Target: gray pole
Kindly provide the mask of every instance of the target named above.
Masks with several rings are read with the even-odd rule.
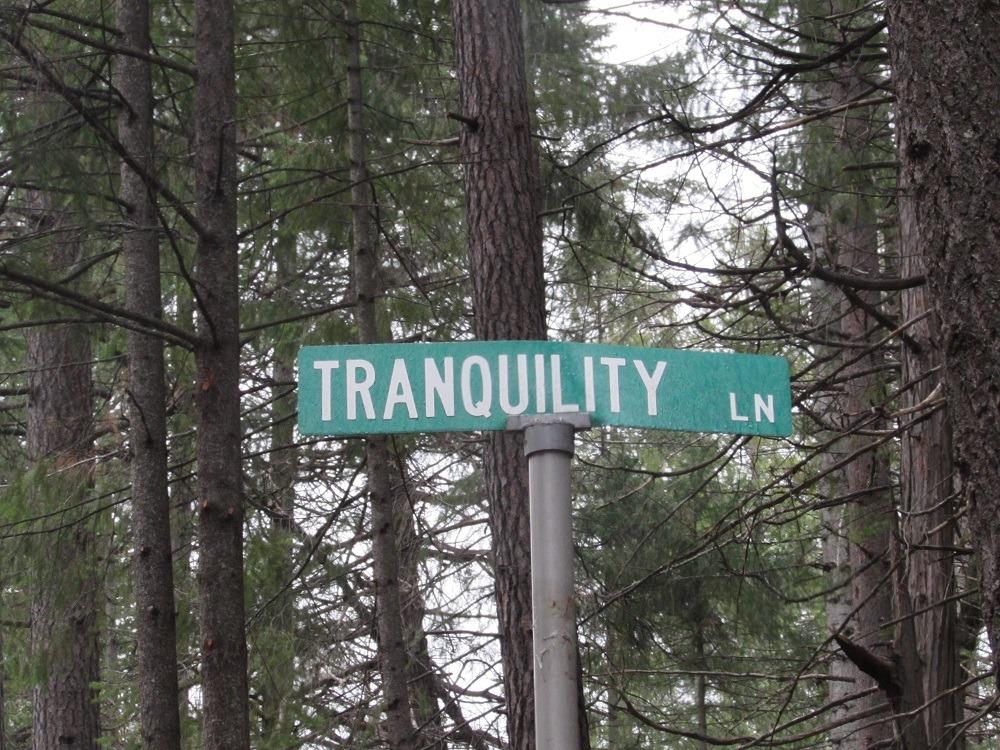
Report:
[[[570,479],[570,469],[574,448],[574,432],[591,427],[589,415],[574,413],[510,418],[507,429],[525,431],[525,453],[528,458],[531,544],[531,557],[536,750],[580,750],[578,706],[576,616],[574,590]]]

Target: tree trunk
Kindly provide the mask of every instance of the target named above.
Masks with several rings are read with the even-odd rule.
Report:
[[[198,220],[201,226],[196,252],[196,276],[200,294],[199,332],[202,340],[196,352],[197,380],[196,396],[199,523],[198,577],[202,642],[202,699],[204,722],[204,743],[206,750],[247,750],[249,746],[247,651],[244,630],[243,516],[239,374],[239,303],[237,237],[237,192],[233,1],[229,0],[195,0],[195,52],[198,68],[195,95],[194,157]]]
[[[889,577],[890,521],[894,512],[888,452],[884,449],[866,450],[873,438],[854,432],[861,424],[868,429],[882,429],[885,423],[869,418],[884,403],[886,388],[878,369],[882,353],[877,350],[859,358],[853,350],[845,350],[845,358],[855,360],[844,368],[843,424],[847,449],[850,454],[865,450],[845,467],[846,490],[854,499],[845,511],[851,573],[851,598],[855,614],[850,638],[881,657],[889,657],[891,632],[885,628],[892,617],[892,583]],[[829,226],[837,264],[863,274],[876,274],[878,269],[877,244],[874,215],[860,196],[843,196],[851,205],[847,221]],[[845,341],[864,345],[872,342],[877,327],[872,316],[852,301],[845,299],[841,312],[841,334]],[[873,747],[892,738],[892,728],[888,723],[868,724],[857,732],[861,748]],[[885,703],[885,697],[876,693],[855,702],[854,708],[863,711]],[[862,690],[875,684],[868,676],[856,671],[855,689]],[[856,292],[870,306],[878,306],[877,294]]]
[[[453,4],[461,124],[460,152],[465,174],[468,237],[476,336],[481,339],[544,339],[546,334],[537,156],[531,142],[531,120],[527,99],[519,7],[515,0],[457,0]],[[529,527],[527,468],[520,437],[500,432],[486,435],[483,456],[483,470],[489,507],[496,595],[505,691],[507,729],[511,750],[534,750],[534,734]]]
[[[169,500],[167,486],[166,398],[163,345],[160,338],[129,330],[127,334],[132,495],[135,548],[136,629],[142,744],[150,750],[179,750],[180,743],[174,591]],[[121,196],[128,205],[123,244],[126,308],[151,318],[162,318],[157,217],[152,192],[132,167],[121,165]],[[116,84],[125,104],[119,113],[119,138],[123,147],[148,175],[154,173],[153,142],[153,106],[149,63],[135,56],[119,55]],[[123,45],[144,54],[150,52],[148,0],[118,0],[118,19]]]
[[[827,604],[830,626],[881,657],[889,656],[891,633],[885,626],[892,618],[892,583],[889,577],[890,523],[893,512],[889,455],[885,449],[866,450],[873,438],[860,433],[884,428],[884,421],[871,419],[883,405],[887,393],[881,366],[885,358],[882,349],[868,350],[882,333],[872,311],[880,306],[879,293],[823,284],[813,312],[823,320],[831,320],[827,337],[843,341],[846,345],[833,360],[841,387],[826,400],[827,418],[841,429],[844,436],[833,444],[823,462],[825,469],[846,455],[858,454],[842,469],[827,476],[826,485],[835,492],[854,498],[845,508],[824,510],[826,542],[824,555],[834,583],[849,582],[849,590],[837,590]],[[812,200],[813,244],[825,265],[844,268],[857,275],[878,275],[880,264],[877,224],[868,173],[843,171],[841,166],[869,161],[875,135],[871,122],[873,112],[865,107],[838,115],[833,125],[822,123],[812,129],[813,138],[821,144],[809,155],[816,166],[810,181],[823,187]],[[865,61],[861,49],[833,63],[813,86],[813,95],[832,107],[859,99],[869,87],[873,64]],[[832,30],[824,25],[812,28],[818,38],[850,37],[850,28],[860,24],[865,4],[856,0],[841,0],[835,3],[805,4],[807,19],[828,16],[841,19],[846,27]],[[851,723],[835,729],[831,738],[840,750],[871,747],[892,740],[892,724],[867,720],[858,725]],[[836,654],[830,675],[854,681],[830,683],[831,700],[875,686],[874,680]],[[836,710],[834,718],[883,706],[886,698],[877,691]]]
[[[995,345],[1000,338],[1000,182],[997,177],[1000,160],[1000,73],[994,37],[1000,22],[1000,4],[978,0],[888,0],[890,49],[897,106],[896,131],[900,165],[900,255],[917,259],[927,270],[929,300],[939,313],[944,354],[946,392],[955,445],[958,480],[968,506],[972,539],[980,558],[982,604],[995,670],[1000,662],[1000,528],[995,520],[1000,516],[1000,463],[995,458],[1000,439],[1000,349]]]
[[[379,661],[386,715],[386,734],[391,750],[413,750],[417,745],[410,712],[405,643],[401,611],[399,556],[397,549],[394,494],[391,478],[396,472],[392,471],[386,437],[379,436],[366,438],[366,466],[371,509],[372,541]],[[356,1],[346,0],[344,4],[347,42],[348,130],[352,210],[352,257],[356,303],[355,312],[360,343],[375,343],[381,340],[376,302],[378,294],[378,264],[377,249],[372,237],[369,214],[371,188],[368,181],[364,135],[359,26]]]
[[[396,538],[400,564],[401,612],[408,658],[407,668],[412,714],[420,730],[422,745],[427,750],[447,750],[447,744],[443,739],[442,718],[437,699],[438,689],[424,625],[425,605],[421,589],[418,563],[422,545],[416,533],[414,511],[408,489],[403,480],[395,493]]]
[[[825,598],[826,628],[831,632],[842,632],[852,612],[850,546],[845,524],[847,513],[842,505],[824,507],[821,511],[821,539],[823,568],[826,574],[828,592]],[[844,719],[854,710],[851,702],[840,702],[854,692],[859,672],[839,648],[832,648],[828,662],[828,700],[836,705],[829,713],[829,721],[832,725]],[[819,459],[819,468],[824,477],[821,481],[821,495],[828,499],[845,496],[847,484],[844,467],[836,468],[845,458],[844,441],[835,441],[832,432],[824,431],[823,439],[833,441],[823,452]],[[818,279],[813,281],[812,317],[815,325],[822,326],[824,340],[837,340],[836,315],[838,292],[832,285]],[[849,722],[833,727],[828,735],[833,750],[860,750],[856,723]],[[836,394],[818,398],[814,407],[822,419],[830,425],[841,422],[842,400]],[[813,246],[826,249],[826,217],[819,212],[813,212],[810,231]],[[818,355],[836,364],[840,360],[833,347],[823,347]]]
[[[842,507],[822,509],[822,529],[823,563],[831,591],[824,602],[828,629],[837,633],[842,627],[851,612],[849,548],[846,532],[843,527],[844,511]],[[853,666],[839,649],[834,649],[831,654],[827,670],[830,679],[828,687],[828,699],[831,703],[842,700],[855,691],[856,674]],[[831,746],[836,750],[852,750],[857,746],[853,738],[856,725],[849,723],[831,729],[830,736]],[[830,723],[835,723],[846,717],[852,711],[849,704],[836,705],[830,714]],[[826,488],[838,488],[828,493],[828,497],[839,496],[844,485],[837,481],[823,483]],[[842,472],[835,472],[837,479],[842,479]],[[830,468],[821,464],[822,469]]]
[[[895,671],[895,687],[889,695],[890,702],[896,715],[895,724],[897,738],[902,738],[903,750],[928,750],[927,711],[920,708],[925,704],[924,689],[924,666],[918,653],[917,624],[913,609],[911,593],[908,587],[906,567],[897,519],[894,514],[892,522],[893,586],[894,627],[892,661]]]
[[[955,516],[958,504],[954,498],[951,423],[943,406],[944,358],[940,321],[931,304],[926,286],[904,290],[901,295],[902,320],[911,323],[901,348],[902,380],[906,387],[899,402],[912,424],[902,437],[900,475],[901,483],[902,533],[907,551],[907,589],[912,592],[915,623],[916,650],[923,667],[923,698],[927,701],[933,700],[923,714],[930,747],[963,750],[966,738],[955,734],[955,727],[964,719],[964,692],[957,688],[962,683],[958,622],[958,604],[946,600],[956,594],[956,576],[953,555],[947,551],[954,546],[956,533]],[[906,277],[927,273],[927,264],[919,246],[914,203],[901,183],[899,210],[900,275]]]
[[[925,722],[931,747],[963,750],[966,740],[954,734],[954,728],[963,718],[963,692],[956,688],[962,682],[957,627],[957,604],[946,600],[957,592],[952,553],[946,551],[954,546],[956,504],[952,494],[952,459],[951,426],[941,402],[943,377],[940,326],[928,300],[926,287],[919,287],[902,292],[903,321],[921,319],[907,329],[909,339],[902,344],[902,381],[910,387],[902,395],[901,404],[912,424],[902,437],[900,477],[901,481],[902,534],[908,551],[906,588],[912,593],[917,653],[923,665],[923,691],[925,700],[938,699],[925,710]],[[901,258],[901,276],[912,276],[926,272],[920,256],[906,251]],[[901,198],[901,213],[910,211],[910,203]],[[906,216],[906,224],[913,221],[913,216]]]
[[[174,543],[176,618],[177,643],[180,687],[178,699],[182,727],[193,724],[195,711],[190,698],[198,667],[198,623],[196,597],[196,573],[194,563],[198,511],[196,477],[190,474],[194,456],[194,426],[197,420],[192,386],[182,389],[169,426],[175,435],[188,435],[187,439],[174,439],[168,445],[169,465],[184,466],[170,488],[172,536]],[[194,301],[179,274],[172,274],[168,272],[164,279],[173,279],[175,286],[167,293],[175,300],[177,324],[189,330],[195,329]],[[195,382],[193,361],[188,352],[172,346],[167,352],[167,371],[177,383],[191,384]]]
[[[33,687],[33,750],[53,750],[71,745],[82,750],[98,750],[99,713],[94,686],[100,679],[100,650],[97,627],[98,584],[94,533],[81,520],[44,541],[38,557],[40,567],[31,607],[31,651],[41,663],[41,680]],[[93,394],[90,335],[81,324],[62,324],[26,329],[28,383],[27,444],[30,459],[43,465],[44,479],[36,491],[49,510],[78,503],[91,484],[93,429]],[[60,235],[46,196],[36,192],[27,199],[38,216],[38,229],[54,232],[49,265],[58,273],[79,260],[80,249],[75,241]]]

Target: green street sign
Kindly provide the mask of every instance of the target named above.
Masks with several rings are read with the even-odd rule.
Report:
[[[788,367],[784,359],[766,356],[539,341],[476,341],[472,342],[325,346],[303,347],[299,354],[298,426],[302,434],[341,436],[442,431],[504,430],[509,416],[579,412],[589,414],[594,425],[772,436],[791,434],[791,403]]]

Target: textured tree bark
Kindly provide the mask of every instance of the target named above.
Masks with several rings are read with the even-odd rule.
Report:
[[[843,506],[824,507],[821,513],[821,530],[822,558],[829,591],[825,598],[826,625],[831,632],[842,632],[852,612],[850,546],[845,525],[846,511]],[[829,723],[839,723],[853,711],[853,703],[838,703],[855,692],[857,670],[840,649],[833,648],[828,659],[827,673],[831,679],[828,685],[828,701],[838,704],[830,712]],[[824,476],[821,485],[821,494],[827,498],[846,496],[847,481],[843,467],[836,468],[845,458],[845,447],[841,441],[833,441],[820,457],[819,467]],[[812,315],[815,325],[824,325],[824,339],[836,340],[836,311],[839,292],[825,281],[814,280]],[[828,735],[833,750],[860,750],[856,723],[849,722],[833,727]],[[841,399],[834,394],[817,399],[816,410],[828,424],[840,423],[842,411]],[[810,229],[813,245],[821,250],[826,248],[826,216],[814,211]],[[840,359],[831,347],[826,347],[820,354],[836,364]],[[833,440],[833,434],[824,433],[825,440]]]
[[[203,228],[196,250],[195,272],[201,298],[199,331],[202,341],[196,352],[197,382],[196,392],[199,535],[198,577],[202,643],[202,699],[204,723],[204,745],[207,750],[247,750],[249,746],[247,655],[244,627],[243,515],[239,375],[239,310],[237,229],[237,190],[233,0],[195,0],[195,54],[199,70],[195,88],[194,156],[197,217]]]
[[[840,630],[848,618],[852,608],[849,583],[851,576],[849,560],[849,545],[843,525],[844,509],[838,507],[823,509],[821,534],[823,554],[823,563],[831,589],[825,600],[826,621],[829,630],[836,632]],[[834,649],[830,655],[827,672],[831,679],[828,688],[828,701],[833,702],[840,701],[854,692],[856,679],[853,667],[839,649]],[[854,737],[855,726],[849,723],[830,729],[830,745],[836,750],[853,750],[857,747]],[[833,480],[823,482],[827,497],[842,496],[844,486],[842,472],[835,471]],[[838,722],[850,714],[850,704],[840,704],[830,712],[830,723]],[[832,453],[826,453],[820,469],[827,470],[835,459]]]
[[[455,0],[453,10],[462,129],[460,149],[465,175],[468,238],[476,336],[481,339],[542,339],[546,337],[544,284],[537,157],[531,142],[531,120],[527,100],[520,13],[516,0]],[[488,501],[506,704],[507,729],[511,750],[534,750],[534,737],[529,526],[527,470],[520,436],[492,432],[485,437],[483,467]]]
[[[442,717],[437,698],[438,690],[426,635],[423,624],[425,612],[424,600],[421,589],[418,562],[422,545],[414,527],[414,513],[407,488],[402,481],[395,494],[396,541],[399,554],[399,578],[401,593],[401,617],[407,649],[407,672],[412,714],[421,734],[421,746],[429,750],[447,750],[447,744],[443,739]],[[399,476],[403,471],[395,471],[394,475]]]
[[[46,540],[46,548],[39,552],[40,573],[34,584],[30,636],[32,655],[41,662],[41,679],[33,689],[33,750],[51,750],[69,745],[86,750],[98,750],[99,712],[93,685],[99,681],[100,650],[97,626],[98,580],[94,549],[94,533],[81,521],[59,535]],[[90,334],[82,325],[65,324],[26,329],[28,383],[27,444],[30,460],[44,463],[45,479],[38,491],[54,507],[74,504],[90,485],[93,432],[93,394]],[[60,234],[45,195],[36,192],[27,199],[38,216],[38,229],[55,233],[49,257],[52,269],[64,270],[80,259],[80,246]]]
[[[167,488],[166,404],[163,344],[159,338],[128,330],[127,336],[132,495],[135,546],[136,632],[142,743],[148,750],[178,750],[180,743],[174,592],[169,499]],[[153,191],[147,187],[141,175],[125,164],[121,168],[121,197],[128,205],[122,248],[125,261],[125,304],[129,310],[154,318],[162,317],[157,219]],[[149,63],[135,56],[118,56],[116,84],[124,102],[119,114],[118,131],[120,143],[146,174],[154,174],[153,106]],[[119,0],[116,15],[122,45],[142,53],[150,52],[148,0]]]
[[[379,662],[386,715],[386,733],[389,746],[394,750],[413,750],[417,744],[411,717],[407,673],[406,645],[401,614],[399,555],[397,547],[392,471],[386,437],[366,438],[366,467],[371,510],[372,538]],[[356,304],[355,309],[359,343],[374,343],[381,340],[376,303],[378,292],[378,265],[377,248],[373,241],[369,215],[370,201],[364,137],[359,27],[356,1],[346,0],[344,4],[347,42],[348,130],[352,209],[352,256]]]
[[[854,498],[845,512],[851,573],[851,597],[855,614],[851,628],[853,640],[885,659],[889,656],[891,632],[885,628],[892,617],[892,582],[889,576],[890,523],[894,510],[888,452],[883,449],[868,449],[845,466],[846,490]],[[880,354],[877,350],[859,358],[853,351],[846,350],[845,358],[854,361],[844,367],[843,426],[848,434],[844,441],[850,454],[866,449],[872,438],[851,431],[863,424],[869,429],[881,429],[884,423],[869,418],[884,403],[886,388],[878,369]],[[839,207],[844,219],[830,226],[831,241],[838,264],[864,274],[878,274],[878,259],[874,217],[871,210],[859,196],[844,196],[850,205]],[[862,344],[871,344],[876,325],[870,314],[850,300],[845,300],[841,310],[841,333],[845,341]],[[869,724],[856,732],[861,747],[873,747],[892,738],[892,727],[888,724]],[[854,708],[863,711],[885,703],[884,697],[876,693],[855,703]],[[854,689],[861,690],[874,685],[873,681],[857,671]],[[878,305],[877,294],[857,292],[863,301],[874,308]]]
[[[1000,4],[978,0],[888,0],[890,50],[897,107],[896,128],[899,158],[901,207],[900,226],[901,255],[918,259],[927,267],[929,300],[939,313],[943,343],[946,392],[954,440],[959,488],[967,501],[972,539],[980,558],[982,606],[995,669],[1000,661],[1000,527],[995,520],[1000,516],[1000,464],[995,457],[1000,440],[1000,349],[995,345],[1000,336],[1000,181],[997,177],[1000,157],[1000,65],[993,36],[1000,23]]]
[[[175,587],[177,604],[175,622],[178,638],[177,643],[180,687],[178,702],[183,726],[195,720],[195,711],[191,699],[192,687],[196,686],[199,645],[196,604],[196,573],[194,563],[197,529],[197,476],[186,476],[175,481],[170,489],[170,498],[172,506],[172,537],[174,541]],[[182,465],[193,460],[195,451],[194,440],[196,417],[194,388],[184,388],[169,425],[175,434],[191,434],[192,438],[171,441],[168,445],[168,461],[170,465]],[[164,279],[173,278],[178,288],[171,291],[170,296],[176,300],[175,320],[188,331],[196,328],[195,304],[187,288],[187,282],[174,275],[167,274]],[[194,362],[187,351],[172,347],[166,351],[167,372],[179,383],[193,384],[195,380]]]
[[[925,286],[902,291],[901,301],[903,321],[917,321],[908,328],[908,340],[902,343],[902,381],[908,386],[900,402],[914,424],[902,436],[901,467],[901,507],[904,512],[902,531],[908,552],[906,586],[914,595],[916,649],[923,666],[923,691],[925,700],[937,699],[925,710],[927,736],[933,748],[965,748],[965,737],[955,735],[955,726],[964,718],[963,692],[956,688],[962,681],[959,645],[957,605],[946,600],[957,592],[953,557],[946,551],[955,544],[957,499],[953,496],[951,423],[943,406],[944,360],[941,325]],[[919,239],[916,205],[902,183],[899,204],[900,275],[927,274],[928,268]]]
[[[892,518],[892,555],[894,584],[893,589],[894,625],[892,662],[896,673],[896,688],[888,696],[895,714],[896,736],[902,738],[902,746],[907,750],[928,750],[928,716],[926,710],[922,708],[925,702],[923,670],[924,665],[918,652],[917,621],[914,615],[911,593],[907,585],[906,561],[902,550],[901,533],[895,516]]]
[[[953,556],[947,551],[954,546],[956,502],[953,496],[951,427],[942,403],[943,362],[940,325],[929,303],[926,287],[919,287],[902,292],[903,321],[919,320],[908,328],[908,340],[902,343],[902,381],[910,387],[902,394],[901,405],[912,424],[902,437],[900,475],[901,485],[902,533],[907,551],[905,587],[913,594],[912,609],[916,611],[914,627],[916,650],[923,667],[923,694],[926,701],[936,699],[924,712],[926,731],[932,747],[963,749],[966,740],[953,731],[963,717],[963,692],[956,688],[962,681],[958,640],[957,605],[946,600],[957,592]],[[913,238],[912,202],[901,196],[899,200],[901,236]],[[905,251],[901,258],[901,276],[926,272],[920,255]]]
[[[827,331],[846,344],[833,361],[843,386],[826,400],[827,417],[843,431],[843,438],[833,444],[824,460],[827,468],[845,455],[858,454],[843,469],[828,476],[827,486],[854,499],[842,509],[825,510],[824,519],[829,525],[824,552],[833,583],[849,582],[849,590],[837,591],[826,604],[831,626],[881,658],[889,657],[891,633],[885,626],[892,619],[892,582],[889,576],[890,522],[894,511],[888,453],[885,449],[866,450],[872,438],[858,432],[884,428],[883,420],[871,420],[885,402],[886,386],[879,367],[885,355],[879,349],[859,353],[859,347],[871,347],[880,331],[871,311],[880,305],[878,293],[822,285],[814,313],[822,320],[833,320]],[[824,164],[811,179],[822,187],[812,208],[813,244],[825,263],[857,275],[878,275],[880,263],[877,224],[867,173],[842,171],[843,164],[868,162],[874,136],[869,109],[858,109],[837,117],[834,127],[825,122],[813,129],[823,151],[811,154],[811,162]],[[833,107],[859,99],[867,89],[873,70],[860,49],[834,63],[814,85],[814,95]],[[875,746],[892,739],[891,723],[867,721],[839,726],[830,736],[838,750],[851,750]],[[850,36],[850,27],[860,24],[865,4],[856,0],[840,0],[834,3],[804,4],[807,19],[829,15],[842,20],[846,27],[838,32],[822,25],[815,30],[817,37]],[[831,674],[854,681],[830,684],[831,700],[875,686],[874,680],[836,654]],[[848,703],[834,714],[864,713],[885,705],[885,697],[876,692]]]

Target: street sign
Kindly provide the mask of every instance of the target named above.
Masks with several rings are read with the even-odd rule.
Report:
[[[476,341],[470,342],[324,346],[304,347],[299,352],[299,429],[303,434],[340,436],[441,431],[504,430],[511,415],[588,413],[594,425],[772,436],[791,434],[791,403],[788,368],[784,359],[768,356],[541,341]]]

